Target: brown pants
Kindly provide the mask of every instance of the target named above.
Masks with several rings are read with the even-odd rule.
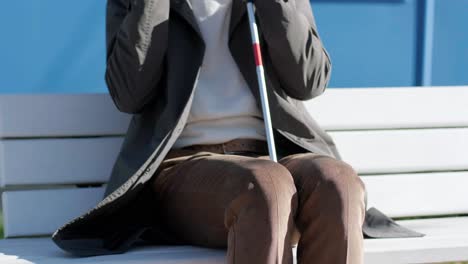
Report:
[[[310,153],[296,154],[284,157],[277,163],[270,161],[267,156],[233,155],[204,152],[188,151],[187,155],[166,159],[161,165],[158,175],[152,185],[162,211],[161,217],[166,229],[178,240],[184,243],[203,247],[222,248],[227,247],[227,262],[231,264],[254,264],[293,263],[292,246],[297,245],[297,264],[316,263],[324,264],[333,263],[342,263],[355,264],[363,263],[363,241],[362,226],[365,214],[364,195],[364,184],[350,165],[346,163],[327,156]]]

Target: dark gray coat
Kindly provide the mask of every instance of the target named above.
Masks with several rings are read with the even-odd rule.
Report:
[[[108,0],[106,20],[107,44],[107,64],[105,79],[111,96],[116,106],[120,111],[133,114],[124,142],[113,169],[103,200],[91,210],[61,227],[52,236],[55,243],[64,250],[79,255],[97,255],[124,252],[135,242],[143,240],[155,243],[172,243],[171,238],[166,237],[158,229],[157,205],[152,197],[147,184],[183,129],[190,110],[196,84],[205,49],[205,45],[189,3],[185,0]],[[340,159],[339,154],[330,136],[322,130],[305,109],[302,101],[313,98],[323,93],[330,78],[331,68],[330,59],[319,37],[309,0],[256,0],[256,14],[259,27],[273,126],[281,155],[310,151],[327,155]],[[261,108],[246,7],[242,0],[233,0],[228,46],[237,65]]]
[[[190,108],[196,82],[204,54],[205,46],[191,8],[185,0],[157,0],[133,1],[131,5],[124,0],[110,0],[108,4],[107,28],[108,56],[106,79],[111,96],[119,110],[134,114],[123,148],[113,172],[107,191],[107,195],[128,180],[137,169],[150,169],[149,175],[157,168],[159,163],[183,129]],[[276,131],[308,150],[334,156],[338,154],[331,139],[312,119],[302,105],[302,101],[322,94],[330,77],[330,60],[318,36],[308,0],[282,1],[267,0],[257,2],[258,18],[262,34],[262,42],[267,84],[269,89],[272,121]],[[259,92],[246,9],[241,0],[234,0],[229,31],[229,48],[236,63],[260,106]],[[157,160],[141,166],[150,157]]]

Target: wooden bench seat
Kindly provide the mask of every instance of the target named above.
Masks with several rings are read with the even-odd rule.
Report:
[[[398,263],[423,263],[443,261],[449,259],[468,259],[468,217],[453,217],[449,218],[424,219],[420,220],[403,220],[397,222],[413,229],[428,234],[423,238],[417,238],[365,239],[365,263],[387,263],[391,264]],[[22,238],[14,239],[0,240],[0,249],[4,256],[0,255],[1,264],[32,263],[42,264],[69,263],[101,263],[124,264],[128,263],[149,264],[165,264],[169,263],[186,264],[218,264],[225,263],[225,251],[189,246],[170,247],[166,246],[137,247],[122,255],[89,257],[84,259],[72,257],[57,249],[51,240],[47,238]],[[297,248],[293,248],[294,256]]]
[[[468,260],[468,102],[468,87],[408,87],[404,88],[372,88],[328,89],[324,95],[307,102],[308,110],[333,137],[344,159],[355,167],[366,184],[369,207],[374,206],[393,218],[423,217],[426,219],[398,220],[403,225],[428,235],[418,238],[365,239],[365,263],[412,263]],[[31,236],[49,236],[58,226],[88,210],[100,200],[131,116],[117,111],[108,94],[69,94],[25,95],[0,95],[0,186],[2,192],[5,232],[6,239],[0,241],[0,263],[223,263],[225,252],[189,246],[136,248],[124,255],[104,256],[82,259],[72,258],[56,247],[48,237],[35,238]]]

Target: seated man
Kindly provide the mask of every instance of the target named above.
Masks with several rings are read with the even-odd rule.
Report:
[[[133,114],[127,134],[107,187],[105,199],[89,212],[65,225],[53,234],[54,241],[62,248],[78,255],[98,255],[124,252],[137,241],[148,241],[155,244],[184,244],[227,249],[227,263],[293,263],[291,247],[297,244],[297,263],[342,263],[355,264],[363,262],[363,238],[362,227],[365,215],[365,186],[351,166],[341,160],[333,141],[308,114],[302,103],[323,93],[330,78],[331,61],[318,35],[309,0],[255,0],[273,126],[280,159],[278,163],[269,160],[254,60],[245,3],[241,0],[107,0],[107,65],[105,78],[113,100],[120,111]]]

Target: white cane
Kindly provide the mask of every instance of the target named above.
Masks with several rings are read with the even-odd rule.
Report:
[[[254,6],[252,0],[246,0],[250,28],[254,54],[255,58],[256,67],[258,83],[259,84],[263,115],[264,122],[267,140],[269,151],[269,155],[271,160],[277,162],[276,152],[270,113],[264,71],[261,52],[257,25],[255,20],[254,11]]]

